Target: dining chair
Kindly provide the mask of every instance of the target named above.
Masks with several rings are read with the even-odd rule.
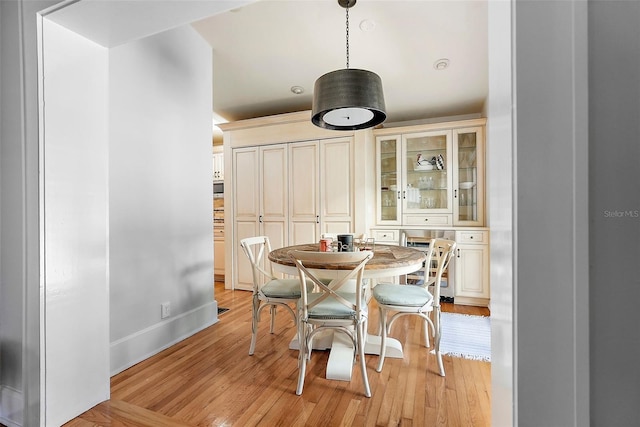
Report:
[[[252,312],[252,334],[249,355],[254,355],[257,338],[258,325],[261,313],[266,307],[270,307],[270,333],[274,333],[275,322],[277,307],[281,307],[291,314],[297,326],[297,317],[290,304],[297,304],[301,295],[300,279],[287,279],[277,278],[274,274],[272,264],[266,257],[271,250],[270,240],[266,235],[242,239],[240,245],[251,263],[253,279]]]
[[[364,350],[366,329],[367,309],[365,298],[365,286],[363,280],[363,274],[366,264],[374,256],[372,251],[348,252],[315,252],[294,250],[289,253],[297,265],[300,278],[301,296],[298,321],[299,363],[299,373],[296,394],[301,396],[303,389],[307,362],[311,356],[313,336],[323,331],[328,330],[345,334],[350,338],[354,349],[352,363],[359,359],[366,397],[372,397],[368,380]],[[331,275],[335,276],[329,283],[321,278]]]
[[[453,256],[456,245],[455,241],[439,238],[430,240],[426,259],[423,269],[423,280],[418,284],[378,284],[373,289],[373,296],[379,306],[380,318],[381,344],[379,360],[376,370],[381,373],[385,356],[386,339],[395,320],[405,315],[418,315],[424,319],[424,329],[425,347],[430,348],[429,335],[429,326],[432,331],[434,339],[434,349],[437,359],[440,375],[445,377],[445,373],[440,350],[441,332],[441,326],[440,287],[443,275],[447,269],[450,261]],[[394,312],[388,321],[387,316],[389,312]]]

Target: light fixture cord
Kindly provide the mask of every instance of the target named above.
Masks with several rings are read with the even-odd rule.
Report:
[[[346,68],[349,69],[349,7],[346,7]]]

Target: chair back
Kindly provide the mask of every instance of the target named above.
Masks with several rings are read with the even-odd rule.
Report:
[[[275,278],[273,271],[273,267],[269,260],[264,257],[271,251],[271,247],[269,239],[267,236],[257,236],[243,239],[240,242],[241,248],[249,260],[252,266],[253,288],[254,293],[259,291],[262,286],[267,282]]]
[[[289,253],[294,260],[298,269],[301,281],[301,303],[302,317],[307,319],[309,310],[328,299],[335,300],[357,314],[362,310],[364,298],[363,274],[366,264],[373,256],[373,252],[369,251],[351,252],[318,252],[293,250]],[[307,293],[307,279],[314,284],[314,293],[319,294],[316,298],[310,299]],[[339,293],[355,293],[355,305]],[[326,272],[331,272],[330,276],[336,276],[329,283],[323,278],[330,274]],[[354,290],[344,285],[351,283],[353,287],[354,280],[356,285]]]
[[[427,260],[425,261],[424,282],[423,286],[427,287],[433,286],[432,294],[434,298],[434,305],[439,305],[440,299],[440,290],[443,274],[447,271],[450,261],[455,253],[456,241],[440,238],[433,238],[429,244],[429,249],[427,253]]]

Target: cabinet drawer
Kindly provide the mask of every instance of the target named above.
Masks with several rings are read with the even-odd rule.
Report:
[[[421,225],[425,226],[438,225],[451,225],[452,221],[452,215],[424,215],[408,216],[408,215],[404,217],[404,225]]]
[[[373,230],[373,237],[375,240],[375,242],[386,243],[388,242],[397,243],[399,242],[399,237],[398,230]]]
[[[487,232],[479,231],[459,231],[457,235],[456,239],[458,243],[487,243],[488,239]]]

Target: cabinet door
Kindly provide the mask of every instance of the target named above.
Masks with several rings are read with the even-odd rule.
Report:
[[[452,144],[451,131],[435,131],[403,135],[402,146],[403,188],[402,199],[402,206],[403,214],[451,214],[453,210],[451,202],[452,175],[451,171],[452,161],[450,153]]]
[[[233,168],[234,172],[233,183],[233,195],[241,195],[233,198],[235,216],[234,221],[234,226],[232,262],[233,268],[231,272],[233,287],[237,289],[251,290],[253,282],[251,266],[240,246],[240,241],[245,238],[259,235],[260,200],[259,193],[259,182],[260,172],[259,151],[257,147],[243,149],[237,149],[233,151]]]
[[[454,194],[454,225],[473,226],[484,226],[484,163],[485,153],[483,127],[474,127],[463,129],[456,129],[453,134]]]
[[[224,168],[223,153],[217,153],[213,154],[213,179],[216,180],[223,180],[224,178]]]
[[[248,290],[252,289],[253,280],[250,264],[240,246],[240,241],[245,238],[262,235],[269,237],[273,249],[288,245],[288,184],[287,151],[286,144],[257,148],[237,149],[233,151],[234,171],[234,229],[233,264],[235,268],[232,272],[232,282],[235,288]]]
[[[489,297],[489,246],[484,244],[475,244],[469,245],[463,244],[459,244],[456,250],[455,267],[455,281],[454,285],[455,293],[455,303],[474,303],[478,305],[487,305]]]
[[[233,194],[237,196],[233,198],[235,219],[239,221],[246,221],[257,222],[260,214],[259,180],[260,176],[259,149],[255,148],[237,149],[233,151],[233,159],[235,175],[233,181]]]
[[[401,214],[402,200],[401,196],[403,187],[401,176],[401,137],[398,135],[391,136],[379,137],[376,140],[376,171],[377,215],[378,223],[382,225],[397,225],[401,224]]]
[[[214,275],[225,275],[225,249],[224,240],[218,240],[214,239]]]
[[[289,195],[288,188],[288,153],[286,144],[281,144],[260,148],[260,204],[261,214],[259,218],[261,234],[269,237],[272,249],[280,248],[288,244],[288,199]]]
[[[320,221],[322,233],[348,233],[353,231],[353,198],[353,146],[351,138],[321,140],[319,144],[320,150]]]
[[[318,241],[320,231],[319,224],[320,220],[319,213],[319,145],[317,141],[297,143],[290,144],[289,149],[290,191],[290,244],[294,245]]]

